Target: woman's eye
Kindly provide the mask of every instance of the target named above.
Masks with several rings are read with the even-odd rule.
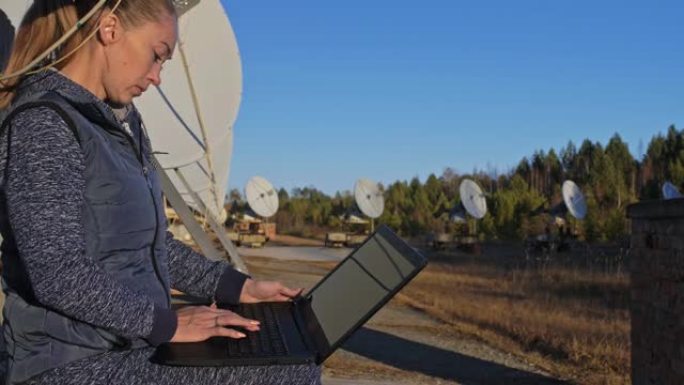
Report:
[[[154,55],[154,61],[161,64],[163,63],[163,60],[161,56],[155,52]]]

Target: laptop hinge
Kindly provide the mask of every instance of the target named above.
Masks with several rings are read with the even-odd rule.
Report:
[[[331,353],[331,347],[315,315],[311,306],[311,299],[307,297],[299,297],[294,300],[294,318],[301,335],[302,335],[308,348],[316,354],[316,364],[321,364]]]

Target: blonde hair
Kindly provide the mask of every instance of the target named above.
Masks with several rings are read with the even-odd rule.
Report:
[[[7,75],[23,69],[48,49],[56,42],[96,5],[97,0],[34,0],[24,17],[18,29],[5,72]],[[104,7],[57,50],[52,52],[48,59],[51,63],[57,61],[54,67],[60,69],[70,62],[71,58],[66,56],[85,42],[97,26],[100,16],[109,9],[112,9],[112,4],[117,3],[114,12],[121,21],[124,27],[136,27],[148,22],[157,22],[169,14],[175,15],[176,11],[172,0],[109,0]],[[15,96],[16,88],[24,76],[4,79],[0,83],[0,109],[4,109],[10,105]]]

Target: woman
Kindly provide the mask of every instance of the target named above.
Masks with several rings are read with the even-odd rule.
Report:
[[[4,115],[0,147],[1,192],[0,227],[2,234],[3,289],[6,293],[4,335],[10,356],[8,384],[320,384],[320,371],[315,365],[219,368],[164,367],[147,360],[159,343],[201,341],[213,336],[244,338],[235,327],[258,333],[258,323],[217,307],[188,307],[175,311],[170,308],[169,288],[222,302],[286,301],[300,292],[276,282],[254,281],[223,263],[211,262],[167,234],[159,180],[149,161],[150,146],[141,128],[141,118],[131,102],[152,85],[160,85],[162,64],[171,57],[177,38],[177,19],[172,0],[112,0],[92,15],[78,32],[45,57],[36,73],[3,79],[0,105]],[[19,73],[93,10],[97,1],[35,0],[18,30],[6,74]]]

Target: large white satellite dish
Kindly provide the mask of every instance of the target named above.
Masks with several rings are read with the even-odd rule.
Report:
[[[279,200],[277,192],[269,181],[262,177],[258,176],[253,176],[247,183],[245,187],[245,195],[250,208],[258,215],[265,218],[271,217],[277,212],[279,205]]]
[[[578,186],[574,182],[570,180],[566,180],[562,186],[562,194],[564,202],[568,210],[572,216],[578,219],[583,219],[586,215],[587,211],[587,207],[586,202],[584,196]]]
[[[677,187],[672,183],[668,181],[667,181],[663,184],[662,189],[662,194],[664,199],[666,200],[673,199],[682,198],[682,195]]]
[[[157,158],[164,169],[175,171],[168,172],[170,179],[187,204],[205,214],[209,214],[219,221],[225,214],[223,207],[228,180],[233,141],[233,125],[236,119],[241,100],[242,86],[242,71],[237,43],[225,10],[218,0],[176,1],[179,12],[179,40],[172,60],[165,64],[160,87],[149,90],[134,102],[141,113],[154,150],[158,153]],[[208,213],[192,197],[193,191],[198,196]]]
[[[477,219],[481,219],[487,214],[487,205],[485,196],[478,184],[470,179],[465,179],[460,183],[459,190],[462,204],[466,211],[472,216]]]
[[[384,199],[383,192],[379,184],[371,180],[362,178],[362,179],[357,180],[354,190],[354,194],[356,203],[361,212],[367,216],[373,219],[380,217],[384,210]]]

